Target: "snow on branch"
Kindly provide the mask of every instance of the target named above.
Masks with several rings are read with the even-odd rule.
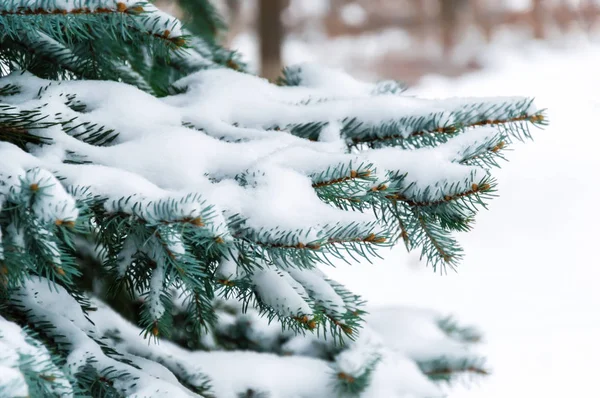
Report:
[[[28,187],[52,185],[39,206],[18,189],[6,197],[34,216],[28,226],[87,224],[107,248],[106,267],[133,286],[135,293],[151,299],[146,325],[155,336],[171,284],[181,284],[192,298],[209,284],[255,290],[263,303],[281,316],[296,318],[315,313],[316,320],[340,328],[345,312],[336,313],[341,303],[316,276],[293,269],[311,269],[333,257],[372,259],[376,248],[403,239],[409,249],[418,247],[433,266],[457,265],[462,252],[450,232],[468,230],[475,214],[495,192],[496,186],[488,168],[509,142],[510,128],[499,130],[489,126],[512,121],[538,123],[544,119],[527,98],[423,100],[405,96],[395,90],[386,93],[337,73],[320,72],[304,66],[302,78],[295,87],[279,87],[259,78],[225,69],[211,69],[194,73],[175,84],[183,92],[159,99],[122,83],[73,81],[51,82],[18,72],[2,79],[7,90],[0,99],[6,104],[0,120],[0,133],[10,137],[0,144],[3,184],[8,187],[28,172],[42,173],[52,184],[27,182]],[[387,125],[406,140],[420,132],[422,123],[433,123],[435,113],[442,115],[436,122],[455,127],[448,141],[419,141],[428,146],[415,149],[391,145],[350,151],[357,137],[380,136],[375,130]],[[283,291],[269,299],[285,279],[302,284],[309,296],[291,308],[276,304]],[[56,249],[54,265],[69,261],[55,242],[36,247],[48,257]],[[295,135],[296,127],[306,123],[323,125],[316,136]],[[216,277],[204,258],[226,259],[233,251],[239,255],[222,263]],[[156,249],[131,251],[125,242],[156,242]],[[266,265],[261,274],[239,265],[239,258]],[[24,144],[11,138],[18,128],[26,138],[32,130],[40,140],[30,139]],[[72,199],[65,205],[65,192],[86,194],[75,198],[80,216]],[[141,273],[148,276],[135,282],[144,266],[155,270]],[[271,129],[275,126],[288,126],[290,131]],[[279,272],[286,274],[286,278],[273,278]],[[189,274],[210,282],[195,281]],[[264,290],[265,280],[274,286]]]
[[[0,7],[0,16],[22,28],[30,30],[37,26],[42,27],[47,24],[58,23],[70,23],[76,25],[80,23],[91,23],[95,20],[102,23],[94,23],[93,27],[99,29],[105,25],[106,33],[115,34],[119,29],[119,23],[124,28],[134,29],[172,43],[178,47],[184,44],[180,21],[160,11],[151,4],[132,0],[115,1],[109,0],[90,0],[84,1],[74,0],[41,2],[33,0],[12,0],[3,3]],[[95,16],[101,15],[121,17],[117,19],[113,18],[108,24]],[[82,33],[76,30],[74,25],[61,33],[67,35]]]
[[[26,308],[27,321],[43,330],[43,338],[50,341],[58,348],[54,354],[61,357],[65,362],[64,370],[68,381],[76,377],[80,380],[90,377],[90,384],[97,384],[106,391],[127,396],[173,396],[178,397],[197,396],[185,387],[166,369],[159,365],[139,367],[138,361],[108,348],[99,329],[99,324],[103,328],[110,329],[111,323],[119,320],[116,314],[106,319],[95,319],[95,324],[90,321],[70,294],[61,287],[51,288],[47,281],[42,279],[37,281],[29,281],[23,288],[16,292],[13,298],[17,311],[21,308]],[[10,330],[3,326],[0,331],[5,332]],[[88,375],[79,378],[83,372]],[[58,383],[55,388],[61,387]],[[56,380],[51,380],[53,385]]]
[[[400,86],[388,82],[378,86],[358,82],[340,73],[303,66],[287,71],[287,86],[275,86],[260,78],[225,69],[209,69],[192,74],[171,86],[173,94],[161,99],[125,83],[92,81],[50,81],[19,71],[0,79],[0,228],[2,232],[0,264],[0,293],[19,290],[15,314],[45,325],[42,337],[60,341],[67,347],[63,353],[73,373],[106,389],[135,392],[146,387],[132,381],[145,377],[133,364],[160,360],[174,375],[160,367],[161,390],[204,394],[207,381],[193,369],[160,353],[123,343],[124,358],[103,351],[101,338],[86,321],[75,321],[34,298],[48,286],[31,280],[32,274],[55,283],[61,295],[73,294],[79,307],[90,308],[74,283],[82,276],[77,244],[82,239],[95,243],[100,280],[93,283],[125,294],[139,306],[138,324],[146,337],[177,339],[183,332],[172,328],[178,311],[185,313],[186,339],[196,345],[205,340],[206,330],[215,330],[222,316],[211,301],[215,296],[232,297],[288,330],[333,338],[328,340],[348,345],[346,350],[316,344],[328,353],[314,366],[333,370],[333,390],[348,393],[366,392],[402,371],[417,379],[421,396],[438,396],[434,380],[453,379],[456,374],[487,372],[477,360],[457,344],[474,343],[463,329],[427,318],[441,344],[435,352],[411,353],[398,362],[390,343],[361,328],[364,315],[361,299],[325,276],[317,267],[334,259],[372,260],[379,248],[402,240],[408,249],[418,249],[434,268],[456,267],[463,253],[452,232],[470,230],[475,214],[494,196],[497,187],[491,171],[512,139],[528,137],[527,124],[544,124],[543,115],[525,98],[422,100],[403,95]],[[307,349],[299,339],[284,349]],[[257,385],[255,391],[270,391],[269,386]]]
[[[0,3],[0,23],[3,27],[3,35],[0,39],[0,58],[11,61],[4,63],[4,68],[9,71],[27,70],[39,76],[57,79],[70,79],[74,78],[112,80],[126,82],[154,95],[163,96],[172,91],[171,83],[193,71],[227,65],[242,71],[245,67],[236,54],[220,47],[210,40],[192,36],[179,20],[161,11],[150,3],[131,0],[68,0],[52,1],[12,0]],[[159,82],[155,78],[156,74],[165,78]]]
[[[94,300],[87,315],[63,287],[52,288],[43,280],[31,280],[15,294],[14,306],[8,313],[20,314],[18,307],[28,308],[27,319],[41,330],[39,334],[20,329],[17,325],[0,318],[0,346],[9,345],[0,358],[0,367],[3,371],[0,386],[19,393],[51,392],[72,396],[79,392],[71,380],[91,383],[107,392],[131,396],[187,397],[210,396],[233,398],[251,390],[284,396],[295,394],[333,396],[341,392],[369,397],[396,396],[400,392],[417,396],[444,397],[443,389],[435,382],[442,377],[447,380],[473,371],[477,358],[473,348],[447,333],[448,325],[437,313],[399,308],[371,309],[367,324],[356,341],[348,340],[341,346],[331,340],[313,334],[296,336],[282,330],[280,324],[267,322],[251,307],[244,312],[238,302],[221,303],[222,310],[212,332],[215,339],[211,351],[189,351],[170,342],[148,343],[136,328],[99,300]],[[261,347],[262,353],[242,351],[242,347],[219,345],[241,340],[232,336],[237,333],[236,324],[243,321],[246,337]],[[51,353],[40,345],[40,340],[56,349]],[[57,367],[55,362],[65,362],[65,367]],[[35,354],[39,360],[33,363],[30,359]],[[453,330],[463,329],[453,323]],[[280,377],[264,377],[275,373]],[[6,379],[16,380],[11,385]]]
[[[57,396],[72,397],[74,393],[73,379],[60,368],[53,360],[52,354],[48,351],[37,338],[36,333],[31,330],[23,330],[16,324],[0,317],[0,395],[8,397],[29,396]]]
[[[446,141],[464,129],[489,125],[517,125],[506,130],[516,136],[529,135],[521,123],[544,124],[544,115],[535,108],[531,99],[519,97],[495,98],[474,98],[435,100],[425,100],[407,96],[388,94],[381,95],[372,93],[372,88],[365,88],[365,84],[347,83],[348,78],[320,70],[327,78],[313,80],[326,83],[316,88],[297,85],[282,87],[273,86],[266,81],[229,70],[207,70],[185,77],[174,85],[187,93],[172,101],[187,105],[191,109],[205,109],[226,122],[247,128],[284,129],[304,138],[317,141],[323,129],[331,122],[341,124],[341,133],[353,144],[368,144],[372,146],[400,146],[404,148],[422,147]],[[187,121],[200,128],[205,124],[189,115]],[[215,100],[209,101],[195,93],[200,91]],[[258,110],[266,107],[275,111],[267,114]],[[319,74],[313,69],[312,74]]]

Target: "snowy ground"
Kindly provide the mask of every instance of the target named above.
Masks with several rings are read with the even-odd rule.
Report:
[[[470,388],[452,392],[449,398],[562,397],[599,397],[600,391],[597,375],[600,353],[600,259],[598,255],[600,178],[600,127],[597,122],[600,111],[600,46],[574,39],[557,49],[533,44],[517,50],[498,50],[485,54],[489,67],[482,72],[452,80],[430,77],[411,92],[430,97],[481,95],[535,95],[539,107],[548,109],[551,125],[548,129],[535,132],[535,142],[516,146],[507,163],[497,173],[501,196],[492,202],[489,210],[480,214],[474,232],[460,236],[467,256],[458,273],[441,276],[419,263],[417,253],[407,255],[402,247],[395,248],[373,265],[341,265],[329,274],[378,306],[400,304],[439,309],[456,315],[459,319],[479,325],[486,332],[487,343],[482,349],[487,355],[493,376]]]

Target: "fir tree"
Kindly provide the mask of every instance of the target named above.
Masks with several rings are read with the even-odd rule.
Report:
[[[217,45],[222,23],[207,0],[181,2],[189,12],[189,28],[150,4],[124,0],[7,0],[0,5],[0,397],[124,396],[147,397],[170,396],[236,397],[441,396],[440,382],[454,380],[462,374],[487,374],[487,369],[470,347],[480,339],[479,333],[432,312],[398,309],[365,313],[362,300],[319,270],[335,261],[369,261],[379,248],[398,243],[419,251],[436,272],[456,267],[463,254],[452,233],[471,229],[475,214],[497,191],[491,172],[512,140],[529,138],[529,125],[544,125],[544,117],[527,98],[418,99],[403,94],[404,86],[398,82],[362,83],[341,72],[306,64],[287,68],[276,85],[247,73],[238,55]]]

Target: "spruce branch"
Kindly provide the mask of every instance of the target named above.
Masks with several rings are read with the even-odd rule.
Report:
[[[473,204],[476,200],[478,204],[485,205],[483,201],[481,201],[480,196],[491,192],[493,188],[493,180],[487,178],[482,184],[473,183],[469,189],[464,191],[452,190],[455,192],[450,192],[443,195],[441,199],[429,200],[431,201],[423,200],[412,200],[400,193],[389,196],[388,198],[395,201],[400,201],[405,203],[412,207],[437,207],[452,202],[461,201]]]
[[[216,40],[219,33],[226,29],[226,25],[222,17],[220,16],[215,7],[210,0],[179,0],[179,5],[184,10],[185,16],[183,20],[189,30],[194,34],[201,37],[205,37],[212,41]]]
[[[353,180],[360,179],[365,179],[371,176],[371,171],[367,170],[363,172],[359,172],[355,170],[351,170],[349,175],[341,177],[334,178],[329,180],[325,180],[313,183],[313,188],[317,189],[327,187],[338,184],[345,183]]]
[[[482,114],[475,116],[469,116],[465,117],[460,114],[455,115],[456,122],[444,125],[432,123],[437,118],[441,119],[443,115],[432,115],[428,118],[414,120],[410,118],[382,127],[375,134],[362,132],[360,137],[352,137],[353,145],[365,144],[369,146],[378,145],[388,145],[399,146],[403,148],[417,148],[447,141],[448,137],[452,137],[466,129],[487,126],[505,126],[506,132],[520,139],[524,137],[531,137],[524,122],[542,126],[547,124],[544,112],[540,111],[533,114],[522,113],[512,116],[510,111],[505,118],[491,119],[485,119],[487,114],[485,109]],[[408,125],[410,129],[408,133],[386,133],[387,131],[404,130],[403,125]],[[490,110],[495,111],[497,106],[491,105]],[[356,133],[351,129],[348,134],[352,136]],[[530,101],[525,107],[529,107]],[[354,130],[359,130],[355,126]]]
[[[450,383],[460,376],[468,375],[475,376],[487,376],[491,373],[485,368],[482,360],[477,358],[451,359],[452,358],[444,359],[446,358],[432,361],[420,362],[419,366],[426,376],[433,380],[438,382],[442,381]]]
[[[381,360],[380,355],[373,355],[368,361],[365,367],[357,374],[352,374],[342,371],[338,371],[335,375],[336,380],[335,381],[336,390],[340,393],[355,396],[359,395],[365,391],[370,384],[372,375]]]
[[[478,343],[482,341],[482,336],[480,331],[473,327],[466,327],[462,326],[452,317],[446,317],[439,319],[438,324],[439,328],[445,333],[452,338],[461,342],[472,343]]]
[[[462,257],[462,249],[446,230],[436,224],[433,219],[414,207],[411,207],[410,210],[414,216],[414,220],[409,227],[408,237],[412,242],[411,246],[416,247],[421,246],[421,258],[425,258],[433,267],[435,272],[439,267],[441,272],[446,272],[446,266],[450,266],[453,270]]]
[[[376,224],[352,223],[347,225],[331,226],[320,226],[320,237],[306,239],[313,234],[313,230],[299,230],[295,231],[279,230],[261,230],[257,231],[243,230],[234,233],[234,237],[247,243],[250,256],[257,256],[269,259],[276,262],[281,260],[290,267],[312,267],[313,264],[324,261],[330,263],[330,256],[348,261],[346,254],[356,261],[358,256],[369,261],[373,256],[377,256],[376,247],[389,245],[388,233],[384,231]]]
[[[25,148],[26,144],[30,143],[36,145],[50,144],[51,140],[47,137],[35,134],[36,130],[43,130],[49,128],[58,124],[58,122],[48,120],[48,116],[42,113],[40,109],[24,110],[20,110],[12,105],[0,103],[0,140],[14,144],[21,148]]]
[[[178,47],[184,46],[185,40],[181,35],[171,36],[171,30],[177,30],[180,23],[172,18],[152,17],[152,13],[157,13],[158,9],[148,3],[140,3],[130,6],[123,2],[101,1],[90,2],[98,7],[61,8],[53,6],[48,8],[38,7],[32,2],[18,2],[10,3],[0,8],[0,16],[6,18],[9,23],[16,19],[19,23],[35,25],[41,22],[60,25],[64,23],[71,29],[62,30],[61,35],[67,39],[72,34],[82,34],[85,30],[79,28],[88,24],[94,28],[96,36],[100,33],[99,29],[106,27],[113,28],[103,32],[113,34],[121,28],[121,33],[128,29],[132,29],[170,43]],[[94,16],[107,16],[112,17],[109,23]],[[95,21],[101,21],[105,24],[100,24]],[[118,24],[112,27],[111,24]]]
[[[332,368],[333,378],[325,394],[359,394],[367,390],[375,371],[398,358],[388,341],[365,325],[363,301],[317,269],[338,259],[371,261],[379,249],[402,239],[408,249],[418,248],[435,270],[456,266],[463,252],[451,233],[470,229],[475,215],[495,195],[496,183],[489,173],[512,140],[530,137],[529,126],[544,126],[547,118],[526,98],[423,100],[402,95],[405,86],[397,82],[361,83],[338,71],[304,65],[286,69],[278,87],[246,73],[237,55],[215,44],[221,24],[207,0],[188,0],[190,28],[145,3],[83,1],[78,4],[16,1],[0,5],[0,163],[0,312],[22,325],[33,325],[40,341],[65,368],[77,394],[144,395],[158,384],[170,393],[212,395],[206,379],[194,364],[203,356],[212,362],[216,353],[180,350],[173,343],[192,349],[221,349],[224,358],[236,349],[311,356],[313,365]],[[441,329],[441,352],[411,359],[416,377],[445,381],[460,373],[487,374],[463,346],[478,341],[474,332],[432,315],[416,321]],[[40,391],[62,376],[48,367],[27,380]],[[218,303],[222,301],[236,302],[234,310]],[[144,342],[149,339],[160,340],[160,348]],[[100,296],[110,307],[86,295]],[[386,326],[399,319],[387,316]],[[22,362],[23,373],[33,363]]]

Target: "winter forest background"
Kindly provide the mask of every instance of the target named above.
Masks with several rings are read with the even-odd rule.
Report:
[[[262,0],[265,6],[280,3],[283,31],[280,59],[273,60],[273,54],[261,54],[259,0],[223,0],[218,2],[231,25],[225,42],[241,52],[256,72],[261,72],[261,61],[277,65],[262,71],[267,77],[282,65],[309,61],[340,68],[365,79],[393,78],[409,82],[411,94],[430,97],[504,95],[536,96],[538,108],[547,108],[551,126],[535,136],[535,145],[519,145],[497,174],[502,193],[479,215],[475,231],[458,237],[467,254],[457,273],[440,276],[419,261],[418,253],[408,254],[399,245],[373,264],[349,266],[340,263],[337,268],[327,270],[332,277],[366,298],[372,306],[406,305],[433,309],[456,315],[463,321],[479,326],[486,339],[481,348],[493,373],[476,384],[452,389],[448,398],[473,398],[598,396],[597,359],[600,355],[599,262],[595,251],[600,215],[595,209],[598,200],[600,160],[596,153],[600,135],[593,121],[600,110],[598,71],[600,67],[600,1],[589,0]],[[156,5],[177,15],[178,9],[170,0],[159,0]]]

